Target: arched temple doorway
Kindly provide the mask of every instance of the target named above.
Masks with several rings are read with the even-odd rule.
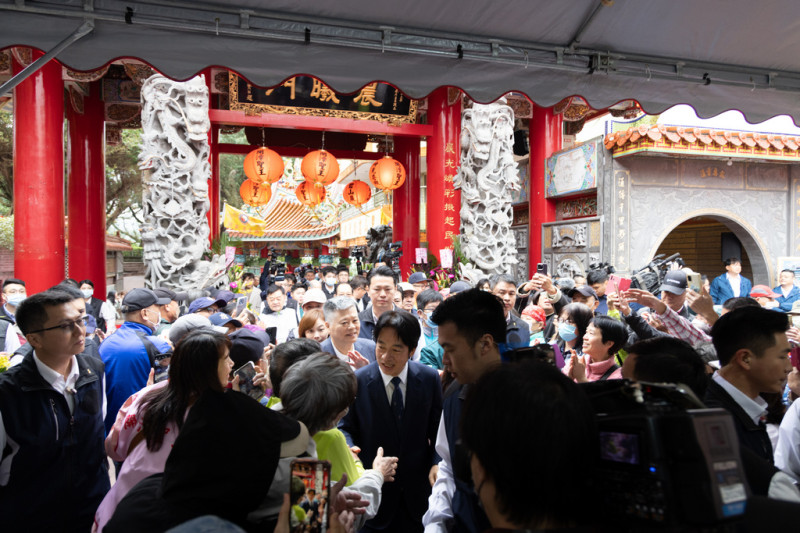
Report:
[[[711,279],[724,272],[723,256],[732,255],[728,246],[739,244],[742,267],[742,275],[752,280],[754,284],[766,284],[773,287],[774,269],[766,256],[757,235],[743,225],[725,216],[710,214],[704,214],[685,219],[672,227],[666,236],[659,240],[652,255],[662,254],[669,255],[680,253],[687,266],[698,272],[706,275]],[[725,251],[723,253],[723,241],[727,241]]]

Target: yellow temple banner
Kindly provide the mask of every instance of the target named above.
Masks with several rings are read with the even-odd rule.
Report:
[[[224,217],[223,224],[228,230],[256,235],[262,234],[266,228],[266,224],[264,220],[248,215],[242,211],[234,208],[226,203],[224,206]]]

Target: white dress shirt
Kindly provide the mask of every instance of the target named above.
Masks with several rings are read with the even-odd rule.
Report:
[[[734,297],[739,297],[741,294],[741,276],[739,275],[732,276],[729,272],[726,275],[728,281],[731,286]]]
[[[758,395],[754,400],[748,396],[722,377],[719,372],[715,372],[712,379],[720,385],[734,400],[756,424],[759,424],[765,414],[768,405],[766,401]]]
[[[389,404],[391,404],[395,386],[391,382],[394,377],[383,372],[379,366],[379,370],[382,377]],[[401,381],[399,386],[402,394],[403,405],[405,405],[406,401],[408,367],[408,363],[406,363],[403,369],[397,377],[399,377]]]

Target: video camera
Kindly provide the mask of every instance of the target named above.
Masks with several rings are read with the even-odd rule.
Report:
[[[674,261],[682,264],[683,262],[680,257],[680,253],[676,253],[664,259],[662,254],[656,255],[649,264],[642,268],[632,272],[631,277],[632,281],[631,288],[643,289],[653,294],[657,294],[665,276],[669,269],[669,263]]]
[[[599,270],[603,271],[608,275],[614,274],[615,270],[614,266],[607,262],[594,262],[589,264],[589,270]]]
[[[706,409],[687,386],[615,380],[606,380],[582,385],[596,411],[599,437],[599,465],[596,475],[602,507],[611,526],[617,531],[676,530],[725,531],[733,520],[742,519],[749,491],[739,451],[738,439],[730,413],[722,409]]]
[[[379,252],[378,256],[378,260],[384,262],[396,272],[400,273],[399,259],[402,255],[402,241],[396,241],[386,245],[384,249]]]

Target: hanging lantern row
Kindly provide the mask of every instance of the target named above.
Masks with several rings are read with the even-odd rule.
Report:
[[[284,172],[284,161],[278,153],[266,147],[262,147],[250,152],[246,157],[244,163],[244,171],[247,178],[240,188],[240,194],[244,202],[254,207],[266,205],[269,201],[272,193],[270,185],[280,180]],[[297,187],[295,193],[299,201],[305,205],[312,207],[321,204],[326,198],[325,187],[334,183],[339,175],[339,163],[329,151],[322,149],[310,152],[302,159],[301,172],[306,180]],[[375,187],[384,191],[396,189],[403,185],[406,177],[406,171],[400,162],[386,155],[371,166],[369,172],[369,179]],[[348,184],[343,191],[343,198],[348,204],[359,207],[369,201],[372,195],[369,185],[362,181],[357,180]]]
[[[254,207],[266,205],[269,201],[272,193],[270,183],[260,183],[248,178],[242,184],[239,191],[241,197],[245,203]]]

